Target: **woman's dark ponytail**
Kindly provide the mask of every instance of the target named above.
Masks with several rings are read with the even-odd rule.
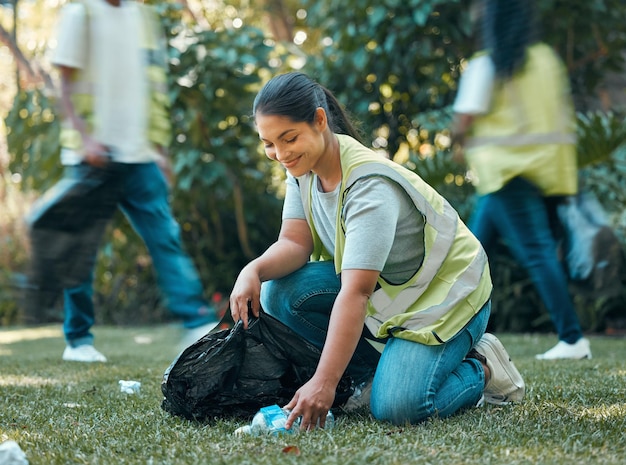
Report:
[[[323,108],[326,112],[331,130],[336,133],[346,134],[358,140],[361,140],[360,134],[335,96],[327,89],[299,71],[276,76],[266,83],[256,97],[253,106],[253,115],[259,114],[285,116],[296,122],[306,122],[312,125],[317,108]]]

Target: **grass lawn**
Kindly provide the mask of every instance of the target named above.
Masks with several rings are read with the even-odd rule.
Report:
[[[161,410],[160,382],[164,371],[175,356],[179,330],[173,326],[131,328],[95,327],[96,345],[110,360],[105,364],[80,364],[60,361],[64,345],[60,325],[28,329],[14,328],[0,329],[0,441],[15,440],[26,454],[31,465],[108,464],[427,464],[564,464],[585,463],[622,464],[626,462],[626,338],[591,337],[593,360],[552,362],[536,361],[533,355],[552,347],[557,338],[547,335],[499,335],[525,378],[527,385],[525,401],[515,406],[498,407],[487,405],[444,420],[436,419],[420,425],[400,427],[373,421],[366,411],[349,415],[338,415],[334,430],[282,437],[237,437],[231,433],[243,423],[236,421],[218,421],[208,424],[200,424],[174,417]],[[141,381],[141,392],[132,395],[121,393],[118,383],[121,379]]]

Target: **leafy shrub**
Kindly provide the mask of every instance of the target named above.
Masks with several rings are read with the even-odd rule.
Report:
[[[23,287],[25,283],[25,276],[28,264],[28,243],[26,239],[26,228],[23,220],[32,201],[32,196],[22,192],[16,184],[12,182],[8,175],[4,175],[0,181],[0,203],[2,207],[2,213],[0,217],[0,326],[14,323],[19,315],[19,306]]]
[[[185,246],[197,265],[208,298],[217,292],[228,293],[240,268],[265,249],[277,235],[280,221],[281,202],[272,186],[276,175],[259,149],[259,141],[249,115],[254,97],[266,78],[274,72],[268,65],[272,53],[280,61],[260,30],[248,26],[237,30],[195,31],[180,28],[175,7],[163,3],[161,7],[168,28],[176,37],[170,50],[171,74],[170,90],[174,136],[170,151],[175,178],[172,194],[172,207],[181,227]],[[110,323],[140,323],[160,321],[168,317],[159,294],[149,255],[141,241],[121,215],[116,214],[100,250],[94,281],[94,295],[99,321]],[[23,191],[40,192],[50,187],[60,176],[62,170],[58,161],[58,124],[54,102],[38,90],[20,92],[16,97],[13,109],[6,119],[11,157],[10,171],[22,177]],[[50,311],[50,318],[58,320],[62,313],[58,307]],[[14,321],[16,311],[12,310],[6,322]],[[12,276],[15,265],[6,268]]]

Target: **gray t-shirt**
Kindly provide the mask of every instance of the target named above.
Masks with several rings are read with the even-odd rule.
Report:
[[[363,269],[380,271],[383,278],[394,284],[405,282],[414,274],[421,265],[424,255],[424,217],[417,209],[406,192],[392,180],[383,176],[372,176],[357,180],[349,190],[346,198],[344,210],[344,219],[346,227],[346,239],[342,269]],[[312,197],[312,215],[316,230],[324,246],[329,253],[333,254],[335,246],[336,216],[340,184],[333,192],[323,192],[316,177],[317,182]],[[282,215],[282,219],[306,219],[298,185],[294,178],[288,174],[286,194]]]

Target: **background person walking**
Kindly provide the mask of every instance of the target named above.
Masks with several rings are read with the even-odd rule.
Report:
[[[61,132],[62,162],[65,166],[65,176],[44,198],[31,217],[35,272],[40,286],[46,276],[68,267],[62,263],[71,260],[80,261],[74,284],[63,291],[65,316],[64,331],[67,344],[62,359],[83,362],[106,361],[106,357],[94,348],[90,330],[95,320],[93,301],[92,277],[98,243],[106,226],[116,209],[120,208],[145,243],[153,260],[159,285],[165,296],[168,308],[183,321],[188,333],[182,344],[191,343],[217,324],[214,308],[203,298],[203,287],[192,260],[183,250],[179,228],[170,209],[168,179],[171,174],[167,153],[171,132],[168,109],[166,49],[157,16],[151,8],[133,1],[117,0],[82,0],[67,4],[62,10],[53,62],[59,69],[61,78],[61,103],[64,119]],[[55,226],[61,230],[51,234],[68,234],[62,228],[65,223],[73,225],[67,250],[57,250],[52,257],[40,258],[46,254],[41,238]],[[79,256],[70,256],[72,238],[80,252]],[[45,269],[36,270],[38,263]]]
[[[462,148],[454,154],[458,161],[467,161],[479,197],[468,226],[490,254],[499,236],[503,238],[511,253],[528,272],[552,319],[559,337],[559,343],[544,354],[537,355],[538,359],[591,358],[590,342],[584,337],[568,289],[566,275],[557,256],[557,246],[550,227],[550,212],[564,197],[577,193],[577,162],[575,144],[575,120],[566,71],[554,51],[537,39],[533,15],[534,2],[526,0],[478,0],[473,3],[473,15],[480,26],[481,50],[470,61],[462,77],[454,106],[455,118],[453,136],[456,146]]]

